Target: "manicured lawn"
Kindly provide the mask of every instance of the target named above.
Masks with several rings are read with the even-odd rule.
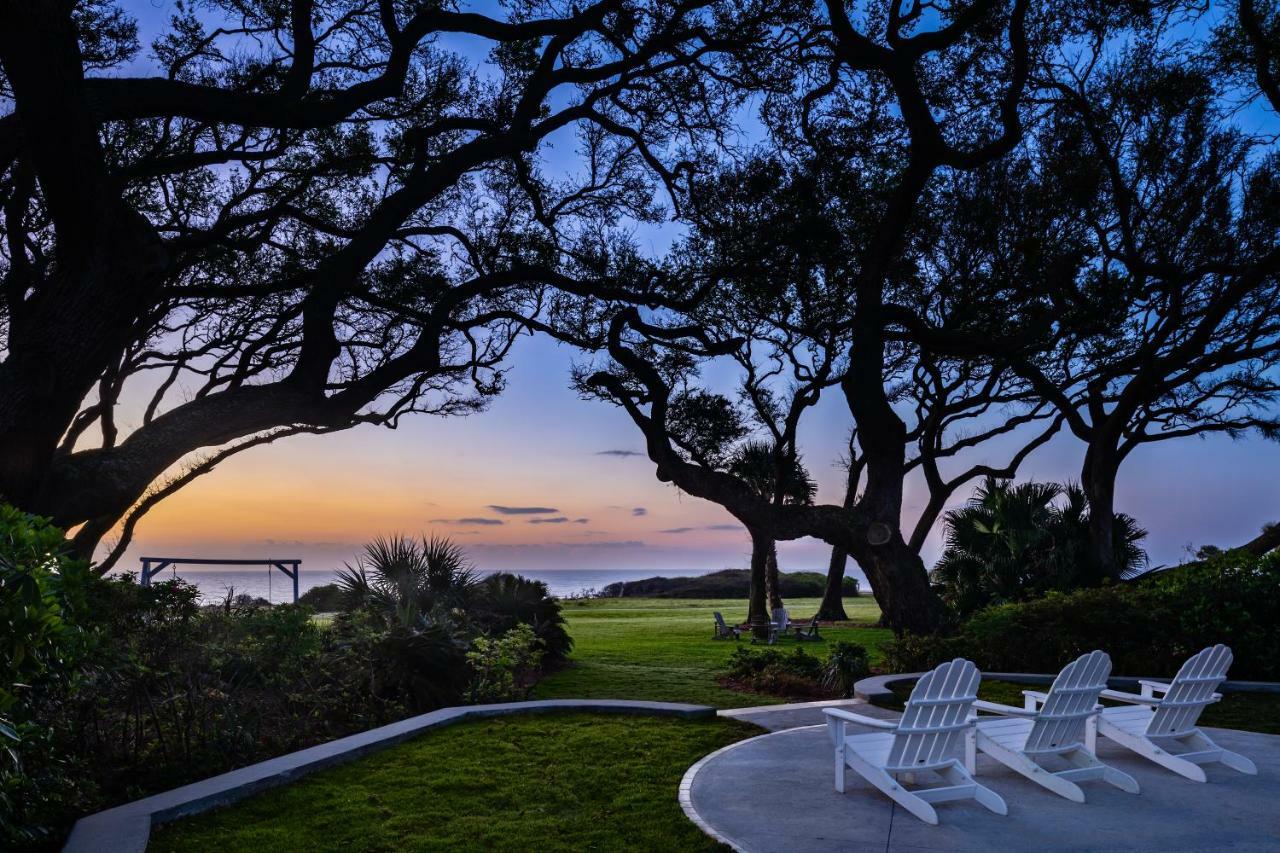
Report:
[[[728,690],[716,684],[736,643],[712,640],[713,611],[722,611],[727,622],[735,625],[746,617],[746,603],[741,600],[694,600],[637,598],[565,601],[564,610],[575,645],[569,667],[542,680],[534,691],[537,698],[622,698],[699,703],[724,708],[776,703],[782,699]],[[870,650],[873,664],[877,661],[879,644],[892,637],[891,631],[870,627],[879,619],[879,610],[871,597],[846,598],[845,607],[852,621],[848,626],[820,629],[827,642],[843,639],[859,642]],[[793,620],[813,615],[819,605],[819,599],[798,599],[786,601]],[[819,657],[826,657],[825,643],[804,643],[806,649]]]
[[[576,714],[517,717],[464,724],[434,732],[354,763],[323,772],[230,807],[160,827],[153,835],[148,851],[217,851],[221,853],[297,851],[574,850],[722,850],[686,819],[677,802],[677,786],[686,769],[700,757],[727,744],[760,733],[753,726],[717,719],[700,721]]]
[[[1280,735],[1280,695],[1261,693],[1227,693],[1221,701],[1206,708],[1200,718],[1201,725]],[[979,691],[980,698],[1022,708],[1024,698],[1022,692],[1027,689],[1044,691],[1047,687],[983,679]],[[896,696],[903,702],[908,697],[912,684],[896,685],[892,688]],[[1105,700],[1103,704],[1115,704]]]

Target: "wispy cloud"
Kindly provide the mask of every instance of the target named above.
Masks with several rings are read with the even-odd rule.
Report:
[[[631,511],[632,515],[637,517],[644,516],[648,514],[647,508],[643,507],[634,507]]]
[[[502,515],[548,515],[560,513],[558,509],[554,508],[538,506],[516,506],[494,505],[487,505],[488,508]]]
[[[642,456],[643,454],[637,451],[618,449],[608,449],[610,450],[598,451],[595,455],[609,456],[621,458],[634,457]]]
[[[584,524],[589,523],[590,519],[585,517],[574,518],[572,523],[579,524]]]
[[[712,524],[714,525],[680,527],[660,530],[656,532],[667,534],[682,534],[700,530],[720,531],[721,530],[731,530],[738,531],[743,529],[740,525],[726,524]]]
[[[467,526],[484,526],[503,525],[505,522],[499,519],[484,517],[464,517],[455,519],[443,518],[438,518],[430,519],[431,523]]]
[[[569,519],[564,516],[557,516],[555,517],[543,517],[530,519],[527,523],[532,524],[559,524],[568,523]]]
[[[597,541],[586,543],[558,543],[560,546],[570,548],[607,548],[611,549],[628,548],[642,548],[647,546],[644,542],[637,540],[608,540],[606,541]]]

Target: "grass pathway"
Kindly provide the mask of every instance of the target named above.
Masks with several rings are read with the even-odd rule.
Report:
[[[745,603],[741,600],[696,600],[641,598],[565,601],[564,610],[575,645],[569,667],[541,680],[535,691],[536,698],[617,698],[699,703],[724,708],[781,702],[777,698],[731,691],[716,684],[736,643],[712,640],[713,613],[720,610],[731,625],[745,619]],[[844,601],[854,626],[820,629],[827,642],[851,639],[870,649],[873,663],[877,661],[879,644],[892,637],[890,630],[867,627],[879,619],[879,609],[869,596]],[[819,599],[788,600],[788,610],[796,617],[812,616],[818,607]],[[804,648],[819,657],[826,657],[825,643],[807,643]]]

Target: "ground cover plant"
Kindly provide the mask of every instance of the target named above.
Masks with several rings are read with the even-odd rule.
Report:
[[[567,667],[544,678],[533,691],[536,698],[621,698],[702,703],[724,708],[781,702],[780,697],[731,690],[719,683],[737,646],[750,647],[749,638],[739,641],[712,641],[713,612],[721,611],[729,624],[736,624],[746,617],[746,602],[741,599],[697,600],[624,598],[565,601],[563,609],[575,646]],[[873,666],[881,660],[879,648],[893,638],[890,630],[874,627],[881,613],[870,597],[844,599],[851,621],[820,629],[824,641],[804,644],[805,651],[826,659],[829,647],[842,639],[866,646]],[[795,620],[815,612],[821,601],[815,598],[786,601]],[[779,647],[788,650],[797,641],[785,639]]]
[[[711,751],[759,732],[749,725],[718,719],[692,721],[574,714],[515,717],[467,723],[428,734],[352,764],[329,770],[225,809],[164,826],[154,833],[149,849],[158,853],[217,850],[227,853],[269,853],[273,851],[530,850],[721,850],[686,819],[676,800],[678,783],[690,764]]]

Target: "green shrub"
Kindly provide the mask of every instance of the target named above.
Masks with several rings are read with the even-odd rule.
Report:
[[[1230,674],[1235,679],[1280,680],[1280,553],[1259,557],[1230,551],[1204,562],[1174,569],[1137,582],[1049,595],[1035,601],[991,607],[977,613],[952,637],[903,637],[883,647],[887,666],[895,671],[920,671],[956,656],[969,657],[985,670],[1054,673],[1075,657],[1097,648],[1109,652],[1116,674],[1171,677],[1185,659],[1206,646],[1222,642],[1232,647],[1235,659]]]
[[[342,609],[345,598],[342,588],[336,583],[330,583],[316,586],[308,590],[299,597],[298,603],[308,606],[318,613],[332,613]]]
[[[0,849],[30,845],[49,838],[59,813],[77,807],[85,798],[79,774],[61,752],[37,701],[40,694],[68,682],[78,659],[84,655],[87,639],[77,625],[77,615],[85,610],[84,591],[89,579],[86,564],[68,557],[62,531],[47,520],[0,503]]]
[[[850,641],[838,641],[831,647],[828,658],[822,673],[822,682],[825,687],[843,697],[851,696],[856,682],[870,674],[868,650],[860,644]]]
[[[528,698],[529,689],[540,666],[543,653],[541,642],[530,625],[522,623],[512,628],[499,638],[477,637],[466,657],[471,670],[471,680],[468,690],[468,700],[473,703],[489,703],[519,701]]]
[[[573,642],[567,631],[559,600],[551,596],[545,583],[509,573],[496,573],[485,578],[476,585],[468,615],[479,629],[490,636],[502,635],[521,624],[529,625],[540,644],[546,661],[563,661],[572,649]]]

